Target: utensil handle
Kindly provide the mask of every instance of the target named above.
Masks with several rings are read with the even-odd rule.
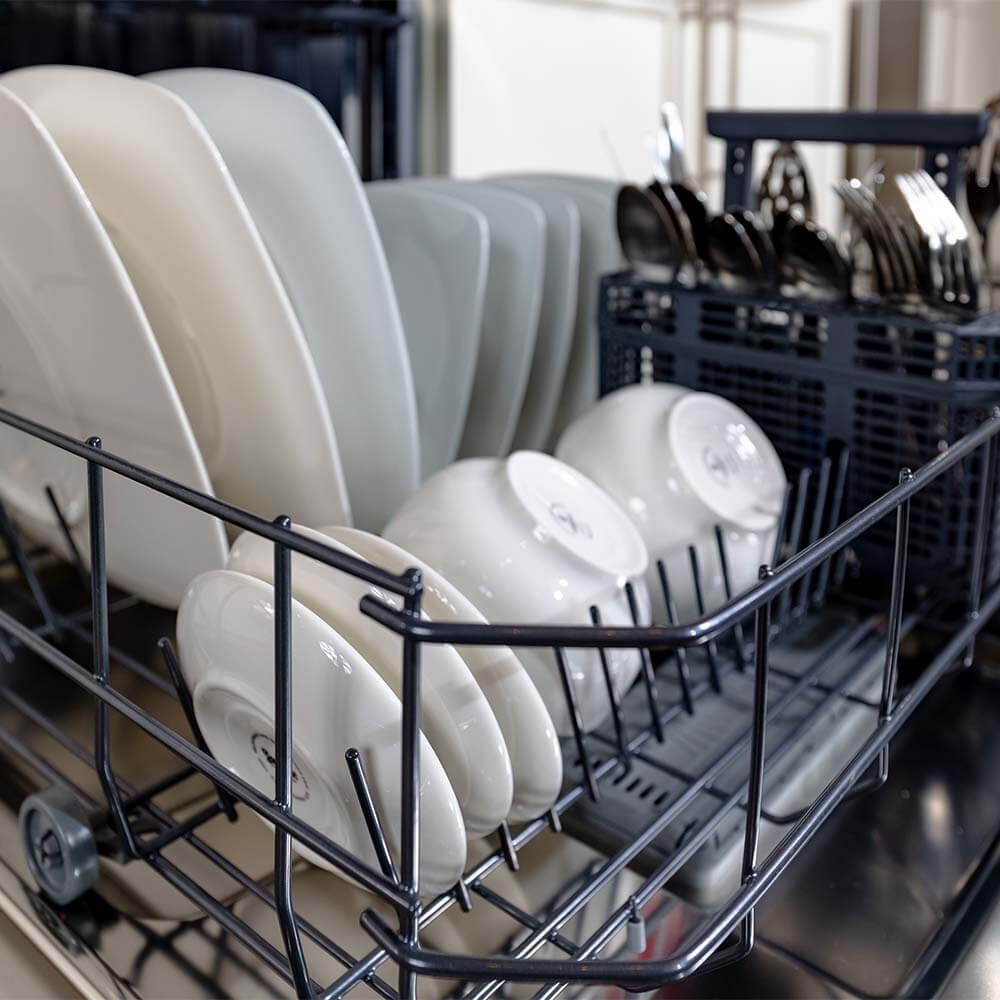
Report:
[[[897,111],[788,112],[727,110],[707,112],[708,133],[727,142],[725,203],[750,207],[753,144],[759,140],[826,142],[923,147],[924,167],[951,199],[955,200],[963,150],[980,142],[985,134],[990,117],[989,111],[949,113]]]

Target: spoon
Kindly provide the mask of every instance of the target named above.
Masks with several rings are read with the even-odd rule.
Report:
[[[675,237],[679,245],[683,261],[696,269],[700,257],[697,240],[690,217],[685,211],[672,185],[655,180],[646,188],[654,197],[660,201],[671,221]]]
[[[619,239],[624,255],[633,266],[659,279],[664,278],[668,280],[675,276],[683,262],[683,251],[673,223],[662,203],[648,191],[633,185],[625,185],[619,191],[616,204],[616,220]]]
[[[728,213],[735,217],[745,228],[760,259],[763,272],[771,281],[776,277],[778,268],[778,255],[770,234],[759,215],[750,209],[739,206],[732,206],[727,209]]]
[[[849,300],[851,296],[852,274],[850,265],[834,238],[810,219],[800,221],[791,220],[785,228],[783,236],[782,265],[795,284],[804,283],[820,298]]]
[[[761,259],[745,226],[729,211],[713,217],[707,224],[711,261],[718,275],[729,283],[743,285],[761,277],[763,270]]]
[[[661,126],[657,133],[655,175],[661,189],[661,195],[670,190],[675,197],[668,206],[668,211],[673,211],[673,200],[677,202],[688,223],[685,228],[690,232],[694,244],[696,261],[708,262],[709,256],[707,224],[708,220],[707,196],[690,184],[688,175],[683,127],[677,107],[673,102],[664,102],[660,107]]]

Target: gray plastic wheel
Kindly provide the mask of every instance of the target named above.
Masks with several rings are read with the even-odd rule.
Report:
[[[96,843],[84,809],[74,795],[66,789],[58,786],[52,786],[43,791],[28,796],[21,805],[19,819],[23,847],[29,868],[41,890],[56,903],[65,904],[73,901],[89,889],[98,879],[99,865]]]

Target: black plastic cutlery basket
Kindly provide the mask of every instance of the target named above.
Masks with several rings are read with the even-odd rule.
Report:
[[[919,467],[988,416],[991,407],[1000,401],[1000,316],[993,314],[962,326],[853,305],[844,306],[659,284],[626,271],[603,278],[600,298],[601,394],[643,380],[667,381],[723,395],[747,411],[770,436],[791,478],[802,468],[815,468],[833,447],[846,444],[852,454],[844,510],[855,512],[895,485],[901,466]],[[996,493],[996,473],[975,457],[940,479],[913,504],[908,577],[913,583],[936,582],[968,571],[974,543],[973,513],[981,489]],[[856,551],[867,569],[888,573],[894,528],[887,519],[857,542]],[[1000,546],[996,545],[999,506],[988,539],[987,580],[1000,576]]]
[[[877,302],[830,303],[783,297],[774,291],[750,293],[651,281],[629,271],[604,277],[599,302],[602,395],[640,380],[668,381],[725,396],[745,409],[771,437],[791,478],[802,468],[815,468],[835,447],[848,446],[851,457],[844,511],[858,511],[896,483],[900,468],[921,466],[984,419],[1000,400],[1000,313],[965,322],[904,313]],[[969,148],[983,137],[986,113],[941,115],[907,112],[791,113],[713,112],[708,115],[709,132],[726,141],[725,205],[751,205],[750,165],[756,140],[859,142],[922,147],[925,167],[953,200]],[[977,457],[955,467],[913,505],[908,575],[910,583],[939,583],[968,571],[974,548],[973,512],[980,496],[996,496],[996,472]],[[888,575],[894,527],[887,519],[854,547],[867,572]],[[1000,577],[997,509],[987,540],[987,581]]]

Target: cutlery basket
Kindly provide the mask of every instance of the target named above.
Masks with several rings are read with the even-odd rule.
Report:
[[[791,477],[803,468],[815,468],[832,447],[847,446],[851,455],[845,509],[858,511],[894,485],[899,467],[920,467],[983,420],[1000,398],[1000,315],[990,314],[964,324],[915,316],[859,304],[841,305],[652,282],[629,271],[603,278],[599,306],[602,394],[642,380],[674,382],[727,397],[748,412],[771,438]],[[968,572],[975,542],[973,513],[980,495],[989,496],[994,507],[987,544],[987,580],[995,580],[1000,572],[1000,545],[995,544],[1000,516],[996,498],[996,466],[973,459],[957,466],[913,503],[908,577],[912,583],[933,583]],[[892,542],[892,526],[886,522],[858,541],[854,550],[870,570],[883,571]]]
[[[987,315],[968,322],[903,313],[876,302],[822,303],[768,292],[738,293],[708,285],[696,288],[652,282],[628,271],[604,278],[598,305],[602,394],[641,380],[669,381],[723,395],[745,409],[771,438],[790,474],[817,466],[831,448],[847,448],[851,456],[845,509],[858,510],[892,487],[899,467],[923,465],[982,420],[1000,397],[1000,315]],[[969,148],[984,137],[988,112],[945,114],[918,112],[796,112],[714,111],[706,116],[709,133],[726,141],[724,205],[752,206],[753,146],[759,140],[880,144],[921,148],[925,169],[954,202]],[[971,515],[981,495],[996,504],[996,470],[974,459],[956,467],[913,505],[908,578],[914,585],[961,577],[971,564],[975,542]],[[892,543],[892,526],[884,523],[858,542],[856,553],[876,575],[887,565],[885,556]],[[1000,575],[1000,545],[995,544],[1000,507],[993,514],[987,539],[987,580]]]

